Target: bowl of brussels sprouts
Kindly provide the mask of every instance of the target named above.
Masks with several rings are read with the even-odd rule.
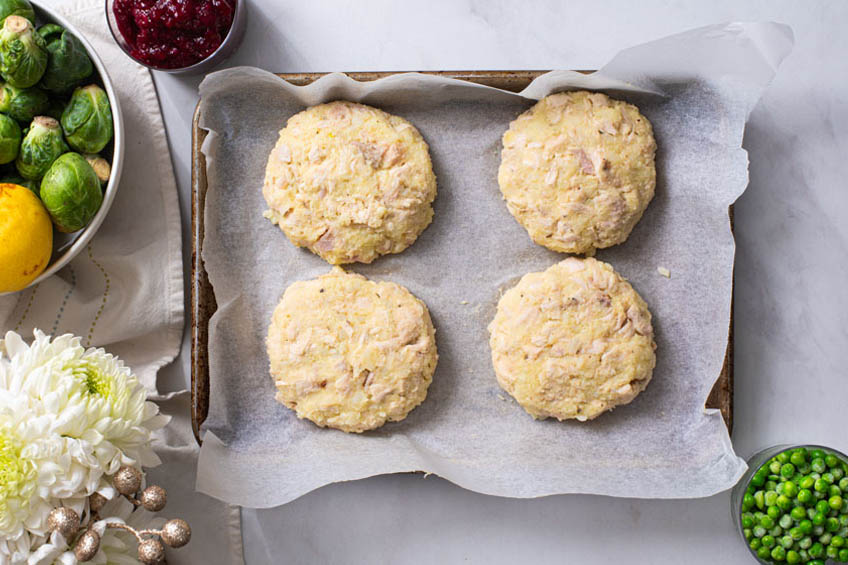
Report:
[[[28,0],[0,0],[0,210],[7,212],[0,215],[0,294],[14,292],[38,283],[61,269],[88,244],[103,221],[114,199],[120,175],[124,149],[122,120],[119,102],[104,65],[87,40],[66,20],[48,7]],[[45,214],[50,218],[52,233],[27,234],[26,218]],[[21,187],[28,189],[35,197],[21,198]]]

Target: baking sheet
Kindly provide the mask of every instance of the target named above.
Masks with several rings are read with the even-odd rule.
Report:
[[[219,307],[210,323],[210,407],[198,471],[197,489],[232,503],[256,507],[280,505],[324,484],[384,473],[419,470],[436,474],[474,491],[505,496],[528,497],[571,492],[662,498],[707,496],[732,486],[746,467],[733,451],[718,410],[704,411],[704,402],[721,369],[727,337],[734,246],[726,210],[747,185],[747,155],[741,147],[745,118],[792,44],[791,30],[778,24],[730,24],[703,28],[623,51],[599,72],[587,76],[561,70],[540,77],[519,95],[440,77],[406,74],[361,84],[336,73],[305,87],[295,87],[264,71],[242,67],[210,74],[200,86],[202,126],[211,131],[204,143],[208,179],[203,256]],[[266,207],[261,191],[266,159],[286,119],[303,107],[335,99],[359,100],[405,117],[416,125],[430,145],[439,190],[433,223],[406,252],[348,268],[369,277],[400,282],[428,304],[436,326],[440,361],[426,401],[404,420],[360,436],[319,428],[276,403],[263,342],[268,322],[280,295],[292,281],[312,278],[330,270],[324,260],[291,245],[281,232],[261,217]],[[658,146],[658,193],[627,242],[597,254],[630,280],[654,312],[658,362],[651,385],[632,403],[588,423],[533,420],[497,386],[489,357],[487,326],[500,293],[527,272],[542,270],[564,257],[535,245],[505,209],[496,182],[501,136],[512,119],[543,95],[568,88],[595,88],[637,104],[654,125]],[[671,270],[670,280],[657,274],[658,265]]]

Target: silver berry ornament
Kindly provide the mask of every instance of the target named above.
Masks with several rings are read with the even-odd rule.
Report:
[[[151,485],[144,489],[139,496],[138,499],[142,506],[147,510],[153,512],[161,511],[165,507],[167,500],[167,494],[164,488],[157,485]]]
[[[173,548],[178,548],[184,546],[190,541],[191,535],[191,530],[189,524],[185,521],[181,519],[171,519],[162,526],[160,537],[164,543]]]
[[[54,509],[48,514],[47,523],[48,529],[60,533],[68,542],[76,534],[80,526],[80,516],[72,509],[63,507],[59,507]]]
[[[78,540],[74,549],[74,554],[77,560],[81,562],[89,561],[95,557],[100,547],[100,537],[94,530],[88,530],[82,534]]]
[[[140,561],[146,565],[155,565],[163,562],[165,557],[165,551],[163,545],[158,541],[154,539],[145,539],[138,544],[138,557]]]
[[[113,486],[122,494],[128,496],[135,494],[141,487],[142,477],[142,473],[134,467],[128,466],[121,466],[112,478]]]
[[[100,511],[106,503],[107,499],[99,493],[94,493],[89,496],[89,505],[91,512],[96,513]]]

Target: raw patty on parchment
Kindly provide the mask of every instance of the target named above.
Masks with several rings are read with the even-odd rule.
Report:
[[[592,419],[616,406],[629,403],[648,385],[656,362],[651,316],[646,304],[633,288],[609,264],[590,258],[583,259],[573,257],[564,260],[541,272],[527,274],[501,297],[495,317],[489,326],[492,361],[499,384],[534,418],[576,419],[582,421]]]
[[[263,193],[269,208],[265,215],[281,229],[296,246],[306,247],[332,264],[359,262],[370,263],[380,255],[400,252],[407,248],[430,223],[433,216],[432,203],[436,195],[436,184],[427,144],[414,126],[404,119],[369,106],[342,100],[311,107],[291,117],[280,133],[278,141],[268,158]]]
[[[555,251],[593,255],[596,249],[605,248],[625,241],[653,197],[656,183],[655,160],[656,145],[651,125],[635,106],[599,93],[578,91],[553,94],[543,99],[512,122],[503,137],[502,157],[498,175],[499,185],[510,212],[528,232],[533,241]]]
[[[299,418],[306,418],[319,425],[350,432],[361,432],[379,427],[388,421],[399,421],[424,400],[438,360],[434,328],[426,305],[403,287],[391,282],[375,282],[337,267],[317,279],[296,282],[288,287],[274,312],[268,332],[267,343],[271,374],[277,388],[276,400],[296,411]]]

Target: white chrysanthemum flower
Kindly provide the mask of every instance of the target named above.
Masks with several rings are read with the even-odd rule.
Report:
[[[53,340],[36,329],[34,342],[28,346],[17,333],[9,332],[0,343],[0,351],[5,350],[11,360],[4,376],[0,374],[0,386],[37,399],[45,412],[56,415],[56,432],[75,441],[68,447],[71,455],[89,468],[112,475],[121,465],[154,466],[161,462],[151,447],[151,433],[165,425],[169,418],[158,413],[158,408],[153,402],[147,402],[144,388],[123,362],[99,348],[83,349],[77,336],[63,335]]]
[[[24,403],[17,404],[8,395],[0,395],[0,538],[8,543],[15,542],[30,531],[40,536],[46,529],[46,518],[52,507],[48,502],[56,486],[63,482],[63,477],[70,466],[70,457],[64,451],[63,438],[51,432],[51,420],[48,416],[35,416]]]

